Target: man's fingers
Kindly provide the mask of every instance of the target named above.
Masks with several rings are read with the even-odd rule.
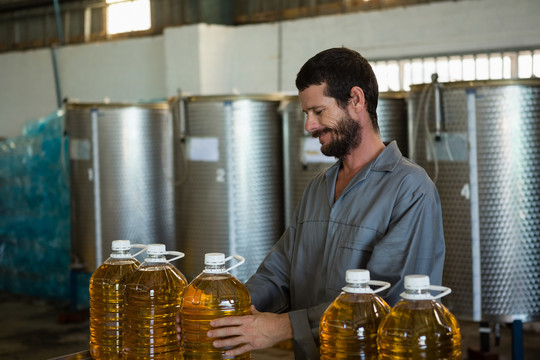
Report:
[[[233,336],[240,336],[244,335],[240,326],[228,326],[226,327],[211,329],[207,334],[208,337],[217,338],[223,338]]]
[[[235,347],[242,344],[246,343],[247,340],[242,336],[232,336],[234,337],[226,338],[221,338],[216,340],[212,342],[213,346],[217,348],[226,348]]]
[[[245,316],[230,316],[228,317],[224,317],[215,319],[210,322],[211,327],[221,327],[232,326],[243,325],[245,321]]]
[[[234,356],[242,354],[246,352],[254,350],[254,348],[249,344],[245,344],[243,345],[226,351],[226,355],[229,356]]]

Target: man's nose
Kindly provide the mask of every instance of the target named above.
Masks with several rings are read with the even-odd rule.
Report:
[[[318,128],[320,124],[314,119],[312,115],[307,114],[305,117],[305,127],[304,127],[306,131],[311,133],[312,132],[318,129]]]

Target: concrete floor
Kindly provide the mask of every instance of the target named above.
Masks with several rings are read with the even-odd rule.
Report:
[[[75,314],[69,312],[69,304],[63,303],[56,303],[8,293],[0,291],[0,321],[2,325],[0,329],[0,360],[45,360],[83,352],[88,349],[88,314],[83,312]],[[524,324],[523,340],[524,360],[540,360],[540,323]],[[479,342],[478,323],[461,321],[463,358],[467,359],[467,349],[472,347],[479,348]],[[506,326],[501,326],[501,342],[499,346],[495,346],[492,340],[491,351],[501,360],[521,360],[512,358],[511,345],[512,340],[511,329]],[[282,347],[276,347],[269,349],[253,352],[252,356],[254,360],[271,360],[275,359],[288,360],[294,359],[293,352]]]

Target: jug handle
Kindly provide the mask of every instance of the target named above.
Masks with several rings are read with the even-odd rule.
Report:
[[[165,255],[176,255],[176,256],[172,258],[167,260],[167,262],[171,262],[184,257],[185,255],[184,253],[177,251],[167,251],[166,250]]]
[[[371,280],[367,283],[370,285],[380,286],[381,287],[374,290],[373,289],[373,293],[377,293],[387,289],[391,286],[391,284],[387,282],[374,280]]]
[[[428,289],[429,290],[440,291],[441,293],[437,295],[433,296],[433,299],[437,299],[447,295],[451,293],[451,289],[447,287],[442,286],[430,285]]]
[[[228,272],[233,269],[241,265],[245,262],[245,258],[239,255],[233,255],[226,258],[225,261],[226,262],[234,258],[235,259],[239,261],[239,262],[232,266],[226,270]]]
[[[139,248],[143,249],[139,251],[132,255],[132,257],[135,257],[139,255],[145,251],[146,251],[147,247],[146,245],[138,244],[133,244],[129,246],[131,247],[129,248]]]

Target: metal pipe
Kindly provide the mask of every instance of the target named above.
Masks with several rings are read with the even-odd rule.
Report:
[[[56,47],[54,44],[51,48],[51,55],[53,70],[54,76],[55,86],[57,101],[57,108],[59,108],[60,109],[63,105],[61,89],[60,84],[58,68],[56,56]]]
[[[479,330],[480,336],[480,345],[481,345],[480,349],[482,353],[488,353],[490,350],[490,336],[491,330],[489,324],[489,322],[483,321],[480,324]]]
[[[59,44],[63,44],[63,40],[62,23],[61,17],[59,4],[58,0],[53,0],[55,16],[56,20],[56,24]]]
[[[481,320],[482,309],[481,253],[480,244],[480,216],[479,212],[478,167],[477,144],[477,134],[476,123],[477,119],[476,112],[476,89],[467,89],[466,94],[467,98],[468,128],[469,156],[469,175],[470,197],[471,225],[472,286],[472,308],[473,320],[477,321]]]
[[[55,84],[56,95],[57,99],[57,108],[61,108],[63,103],[62,102],[62,96],[60,86],[58,70],[56,55],[56,47],[54,44],[51,48],[51,53]],[[53,0],[56,23],[58,40],[58,44],[63,44],[63,38],[62,23],[59,4],[58,0]]]
[[[435,109],[435,140],[438,141],[441,139],[441,114],[440,85],[438,82],[438,73],[437,75],[436,73],[432,75],[432,82],[434,87]]]
[[[494,330],[495,342],[495,346],[499,346],[500,344],[501,333],[500,328],[500,323],[496,322],[498,323],[495,323]]]
[[[512,324],[512,360],[524,360],[523,343],[523,325],[521,320],[514,320]]]
[[[92,149],[92,168],[88,169],[89,180],[93,182],[94,198],[95,237],[96,261],[97,267],[106,259],[103,259],[102,238],[102,222],[101,199],[101,189],[100,166],[99,143],[99,108],[93,108],[90,110],[91,114]]]

